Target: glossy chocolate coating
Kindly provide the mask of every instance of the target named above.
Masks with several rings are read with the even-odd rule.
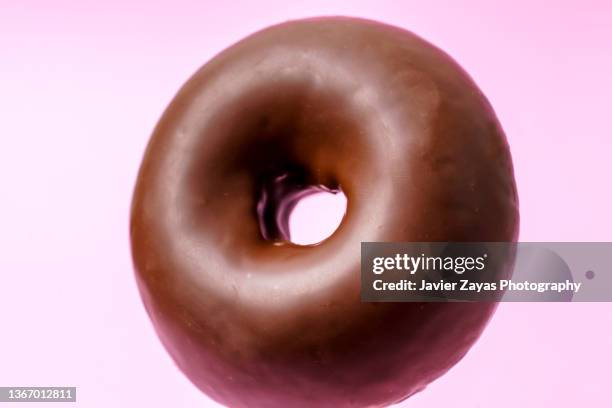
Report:
[[[179,91],[156,127],[144,157],[135,189],[131,219],[131,242],[138,284],[147,310],[162,341],[177,364],[196,386],[219,402],[232,407],[358,407],[383,406],[405,399],[448,370],[462,358],[483,330],[496,305],[484,303],[360,303],[360,241],[513,241],[518,231],[518,202],[508,145],[491,106],[467,74],[448,55],[409,32],[380,23],[348,18],[322,18],[290,22],[265,29],[228,48],[200,69]],[[299,246],[289,243],[285,219],[299,195],[318,188],[341,189],[348,198],[347,212],[337,232],[317,246]]]

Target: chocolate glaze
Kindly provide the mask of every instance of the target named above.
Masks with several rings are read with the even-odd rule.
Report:
[[[203,67],[182,87],[157,125],[144,156],[134,193],[130,231],[137,281],[144,303],[162,342],[180,368],[198,388],[216,400],[231,407],[352,407],[383,406],[405,399],[448,370],[463,357],[484,328],[496,305],[484,303],[360,303],[359,259],[361,241],[515,241],[518,229],[518,205],[510,154],[504,134],[489,103],[466,73],[448,55],[407,31],[375,22],[348,18],[319,18],[280,24],[254,34],[222,52]],[[345,192],[348,210],[337,232],[317,246],[300,246],[288,242],[287,216],[299,196],[323,188]]]

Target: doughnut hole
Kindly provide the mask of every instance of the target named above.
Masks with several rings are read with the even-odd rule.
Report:
[[[265,240],[281,240],[290,242],[297,245],[317,245],[332,235],[339,226],[346,212],[347,200],[340,188],[332,188],[322,185],[305,186],[300,182],[301,178],[286,173],[275,178],[263,188],[257,206],[257,212],[261,235]]]

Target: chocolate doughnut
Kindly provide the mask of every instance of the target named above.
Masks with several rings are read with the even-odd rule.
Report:
[[[130,231],[137,282],[147,311],[160,338],[177,365],[199,389],[220,403],[233,407],[367,407],[391,405],[419,391],[458,362],[477,339],[495,309],[495,303],[361,303],[360,298],[360,242],[365,241],[514,241],[518,230],[518,205],[510,152],[503,132],[489,103],[471,79],[449,56],[408,31],[376,22],[338,17],[294,21],[264,29],[226,49],[196,72],[180,90],[157,124],[143,158],[133,198]],[[299,246],[290,242],[287,221],[292,207],[302,195],[321,190],[343,191],[347,198],[347,212],[336,232],[318,245]]]

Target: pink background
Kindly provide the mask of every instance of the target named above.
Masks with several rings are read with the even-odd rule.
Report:
[[[323,1],[300,4],[289,1],[226,2],[200,1],[0,1],[0,385],[77,385],[80,407],[216,407],[181,375],[159,343],[141,304],[133,279],[128,240],[128,214],[134,178],[148,137],[159,116],[180,85],[203,63],[234,41],[270,24],[305,16],[341,14],[373,18],[410,29],[446,50],[468,70],[491,100],[506,131],[513,152],[522,211],[521,241],[610,241],[612,233],[611,155],[612,141],[612,3],[608,1],[382,1]],[[408,407],[591,407],[611,407],[610,370],[612,363],[612,304],[503,304],[479,342],[462,362],[426,390],[403,404]]]

